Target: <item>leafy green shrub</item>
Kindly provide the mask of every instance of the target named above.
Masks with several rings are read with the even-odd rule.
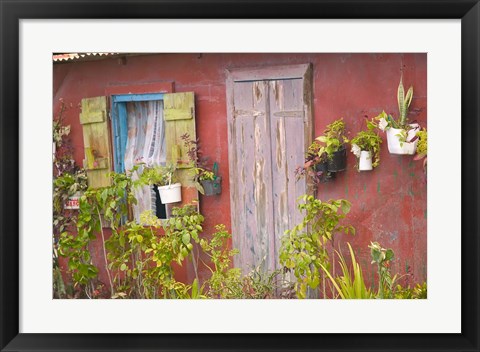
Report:
[[[406,287],[402,287],[401,285],[397,285],[395,289],[394,296],[395,299],[427,299],[427,283],[423,281],[422,285],[417,283],[412,289],[410,286]]]
[[[238,268],[232,268],[232,260],[235,255],[239,253],[238,249],[227,250],[227,241],[231,238],[231,234],[227,231],[224,225],[215,226],[216,232],[212,234],[211,240],[203,239],[200,240],[200,245],[203,251],[209,257],[213,267],[206,263],[204,264],[211,272],[211,276],[203,285],[205,291],[208,296],[214,298],[238,298],[241,294],[241,270]]]
[[[115,270],[115,296],[130,298],[179,298],[179,296],[186,296],[194,287],[177,282],[174,278],[173,261],[181,265],[191,252],[193,248],[192,240],[199,243],[199,234],[202,230],[203,216],[199,214],[194,206],[186,205],[180,208],[173,208],[171,218],[162,221],[155,217],[150,210],[141,214],[141,225],[133,221],[128,223],[117,231],[112,232],[112,236],[106,241],[106,247],[108,251],[109,269]],[[158,235],[160,228],[163,233]]]
[[[334,236],[339,233],[351,234],[355,234],[355,229],[349,225],[341,225],[340,222],[350,210],[351,203],[346,200],[331,200],[324,202],[309,195],[300,196],[304,203],[298,203],[298,208],[305,215],[301,223],[297,225],[291,230],[287,230],[281,240],[281,247],[279,253],[280,263],[285,266],[286,270],[291,270],[297,279],[295,286],[295,290],[299,298],[305,298],[307,293],[307,286],[314,290],[318,288],[324,277],[322,267],[327,270],[330,270],[330,259],[326,244],[329,242],[334,243]],[[326,297],[326,290],[325,283],[323,283],[323,297]]]

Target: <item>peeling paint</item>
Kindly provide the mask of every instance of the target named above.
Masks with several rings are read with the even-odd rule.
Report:
[[[278,169],[282,169],[283,165],[282,161],[284,160],[284,155],[286,150],[284,128],[284,119],[278,119],[277,122],[276,127],[277,125],[276,132],[276,159],[277,167]]]
[[[264,85],[262,81],[257,81],[255,82],[254,82],[252,87],[253,87],[254,106],[257,106],[262,99],[263,95],[260,85]]]

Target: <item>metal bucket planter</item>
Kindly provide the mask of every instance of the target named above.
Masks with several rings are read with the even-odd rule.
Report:
[[[177,183],[173,184],[164,186],[159,186],[158,189],[160,197],[162,204],[166,204],[180,202],[182,198],[181,197],[181,183]]]
[[[328,162],[328,170],[331,172],[335,172],[342,171],[346,169],[346,161],[347,153],[346,148],[342,145],[341,149],[333,153],[332,157]]]
[[[325,183],[335,178],[335,173],[329,171],[329,164],[327,161],[322,163],[317,164],[314,166],[314,170],[318,173],[318,172],[322,172],[322,173],[319,179],[321,183]]]
[[[359,171],[369,171],[373,169],[372,164],[372,159],[371,152],[369,151],[361,151],[358,168]]]
[[[388,149],[390,154],[406,155],[411,155],[415,154],[418,141],[418,137],[412,142],[406,142],[400,143],[399,134],[404,130],[393,128],[392,127],[386,130]],[[413,127],[407,132],[407,136],[406,140],[410,141],[415,138],[417,132],[419,131],[420,127],[418,124],[413,124],[409,126]]]
[[[207,196],[217,195],[221,193],[221,182],[222,178],[219,176],[214,180],[201,180],[200,182],[204,190],[204,195]]]

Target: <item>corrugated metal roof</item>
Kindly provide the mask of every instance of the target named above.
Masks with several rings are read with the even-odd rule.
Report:
[[[93,52],[91,53],[57,53],[53,54],[53,61],[55,62],[68,61],[72,61],[91,58],[105,56],[111,56],[119,54],[120,53],[105,53]]]

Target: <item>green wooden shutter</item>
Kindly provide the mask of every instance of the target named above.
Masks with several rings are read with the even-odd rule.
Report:
[[[110,141],[107,117],[107,102],[106,97],[82,98],[81,107],[80,122],[83,128],[85,158],[83,163],[87,173],[88,181],[89,188],[98,188],[110,185],[110,179],[107,174],[111,171],[111,158]]]
[[[183,187],[194,187],[193,179],[194,175],[193,165],[189,161],[187,150],[181,136],[187,133],[192,140],[196,140],[195,123],[194,92],[188,92],[184,93],[173,93],[164,95],[164,113],[165,125],[166,147],[166,157],[167,163],[172,163],[177,165],[177,176]]]

